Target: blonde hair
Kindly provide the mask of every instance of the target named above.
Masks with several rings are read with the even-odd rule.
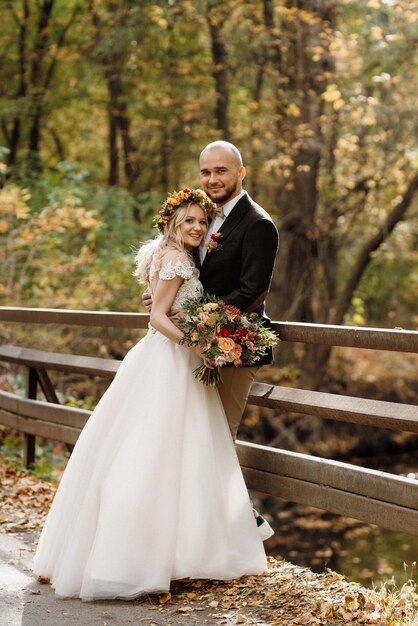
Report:
[[[193,201],[186,205],[182,206],[174,212],[170,220],[164,226],[162,234],[153,239],[142,244],[137,253],[135,259],[136,268],[132,275],[137,276],[139,284],[147,284],[149,279],[149,274],[152,263],[156,271],[160,269],[163,256],[169,251],[174,250],[188,254],[193,262],[193,256],[184,248],[184,242],[179,226],[186,220],[189,210],[192,205],[198,205],[206,216],[206,209],[195,201]]]

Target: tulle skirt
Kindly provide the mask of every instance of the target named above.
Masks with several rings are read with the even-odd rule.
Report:
[[[168,592],[172,580],[186,578],[218,579],[225,580],[249,574],[260,574],[267,569],[266,558],[217,389],[206,387],[194,378],[193,371],[199,364],[199,359],[187,349],[177,345],[152,329],[125,357],[114,380],[94,410],[79,438],[66,468],[40,538],[34,561],[35,575],[49,578],[58,597],[79,597],[85,600],[109,598],[133,598],[145,593]]]

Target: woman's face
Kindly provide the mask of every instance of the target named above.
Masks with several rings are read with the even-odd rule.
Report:
[[[199,246],[207,231],[207,226],[206,215],[203,209],[197,204],[191,204],[188,208],[185,219],[179,226],[179,230],[183,239],[185,249],[190,251]]]

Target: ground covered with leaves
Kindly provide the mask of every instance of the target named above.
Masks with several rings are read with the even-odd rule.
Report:
[[[174,582],[169,594],[143,598],[133,601],[138,605],[145,602],[153,606],[155,618],[145,618],[148,626],[169,626],[180,623],[224,625],[253,624],[269,626],[330,625],[345,625],[412,626],[418,623],[417,598],[414,585],[405,585],[401,590],[391,589],[369,590],[349,582],[334,572],[315,574],[309,570],[290,563],[269,558],[269,571],[263,576],[251,576],[228,582],[199,580]],[[41,480],[8,464],[0,456],[0,500],[2,504],[0,516],[0,530],[7,533],[24,534],[37,538],[55,493],[56,486]]]

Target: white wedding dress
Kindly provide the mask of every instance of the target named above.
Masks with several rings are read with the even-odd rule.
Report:
[[[79,438],[67,466],[41,534],[34,562],[35,574],[49,579],[58,597],[79,597],[85,600],[137,597],[143,593],[168,592],[171,580],[186,578],[218,579],[225,580],[251,574],[260,574],[267,570],[266,557],[218,392],[196,380],[192,372],[201,362],[195,354],[150,328],[147,335],[132,348],[123,360],[115,378],[90,417]],[[180,308],[186,298],[199,296],[202,288],[193,265],[187,261],[165,264],[159,271],[159,279],[170,280],[177,274],[185,279],[178,292],[174,306]]]

